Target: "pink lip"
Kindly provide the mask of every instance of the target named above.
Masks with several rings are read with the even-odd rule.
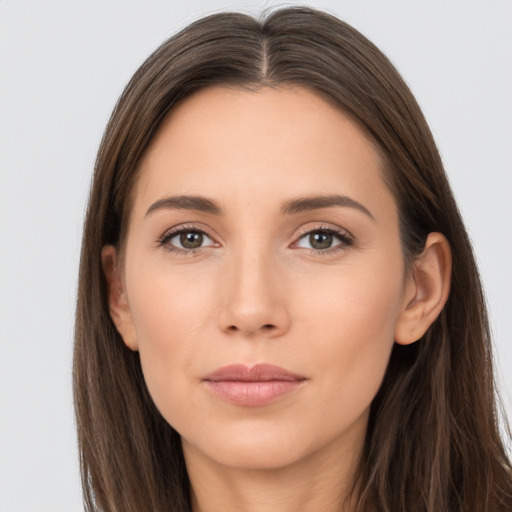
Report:
[[[234,364],[219,368],[202,379],[212,393],[222,399],[237,405],[252,407],[262,406],[273,402],[297,389],[306,381],[306,377],[289,371],[277,366],[268,364],[258,364],[251,367],[240,364]]]

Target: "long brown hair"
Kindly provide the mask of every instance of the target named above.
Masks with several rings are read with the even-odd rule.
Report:
[[[372,404],[365,445],[354,484],[358,511],[373,510],[389,512],[484,512],[512,510],[512,469],[499,433],[488,321],[481,285],[471,246],[449,185],[433,137],[412,94],[388,59],[358,31],[332,16],[309,8],[289,8],[276,11],[261,21],[236,13],[215,14],[193,23],[159,47],[133,76],[115,107],[99,149],[83,235],[76,320],[74,363],[74,392],[83,488],[87,511],[124,512],[190,511],[189,485],[179,436],[157,411],[145,386],[138,354],[126,348],[109,315],[106,280],[102,270],[101,249],[106,244],[120,245],[126,228],[130,194],[137,176],[138,164],[164,117],[177,103],[193,91],[216,84],[254,89],[264,86],[297,85],[313,90],[351,116],[373,139],[386,160],[385,177],[399,207],[404,258],[410,262],[422,251],[428,232],[442,232],[450,242],[453,255],[451,294],[442,313],[422,339],[410,346],[395,345],[383,383]]]

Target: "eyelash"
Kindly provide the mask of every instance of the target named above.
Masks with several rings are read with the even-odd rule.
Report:
[[[340,243],[326,249],[309,249],[310,255],[327,255],[344,250],[352,246],[354,242],[353,236],[344,230],[322,225],[321,225],[311,229],[302,229],[296,243],[301,240],[314,233],[329,234],[338,239]]]
[[[341,242],[334,246],[326,249],[310,249],[309,253],[314,256],[331,254],[345,249],[352,246],[354,242],[353,236],[343,230],[321,225],[311,229],[303,229],[294,244],[314,233],[331,234]],[[173,238],[183,233],[193,232],[201,234],[212,240],[214,239],[204,230],[192,225],[186,225],[174,230],[167,232],[157,240],[159,246],[166,246],[168,252],[184,256],[191,256],[205,248],[203,247],[192,249],[182,249],[174,246],[169,243]]]
[[[192,255],[200,251],[204,247],[200,247],[195,249],[183,249],[173,246],[169,243],[171,239],[181,234],[190,232],[199,233],[206,236],[211,239],[212,239],[206,231],[195,226],[191,225],[184,225],[177,229],[165,233],[158,241],[158,246],[165,246],[169,253],[175,253],[179,255],[187,256]]]

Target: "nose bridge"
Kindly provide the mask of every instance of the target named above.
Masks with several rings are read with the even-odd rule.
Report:
[[[241,241],[238,247],[233,249],[227,258],[224,279],[224,292],[219,321],[219,327],[226,332],[238,332],[247,336],[262,334],[269,336],[276,336],[288,330],[289,318],[282,286],[280,286],[280,274],[279,263],[274,252],[261,241],[254,239]]]
[[[272,262],[268,251],[261,247],[254,247],[253,243],[253,249],[248,248],[233,258],[232,268],[231,285],[239,307],[245,304],[245,308],[256,308],[259,303],[261,308],[265,303],[271,302],[273,293],[270,279],[272,272]]]

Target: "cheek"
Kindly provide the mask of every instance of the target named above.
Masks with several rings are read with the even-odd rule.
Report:
[[[164,268],[160,272],[150,273],[139,277],[131,289],[131,294],[135,299],[130,302],[137,338],[142,367],[147,386],[153,399],[160,411],[166,403],[165,409],[172,410],[175,404],[169,404],[173,397],[180,396],[187,384],[186,378],[197,377],[194,372],[197,366],[198,355],[205,355],[204,341],[206,324],[213,317],[209,314],[210,296],[207,284],[203,282],[200,287],[196,281],[181,275],[179,271],[167,274]]]
[[[309,358],[316,361],[316,367],[322,370],[320,378],[325,394],[319,393],[319,397],[324,396],[330,405],[324,409],[335,414],[335,410],[352,410],[354,418],[366,408],[373,399],[379,388],[387,366],[394,341],[394,330],[399,311],[401,293],[402,275],[399,269],[380,272],[378,265],[373,272],[368,265],[365,272],[353,271],[325,281],[322,294],[302,294],[304,327],[307,332],[314,333],[312,345],[305,347]],[[333,402],[340,408],[332,408]]]

